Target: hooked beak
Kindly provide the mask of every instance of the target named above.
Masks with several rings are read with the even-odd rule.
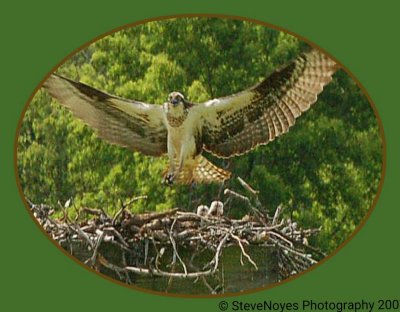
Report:
[[[171,100],[171,102],[174,106],[175,105],[179,103],[179,100],[175,98]]]

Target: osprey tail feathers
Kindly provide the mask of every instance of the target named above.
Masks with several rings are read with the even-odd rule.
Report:
[[[229,179],[231,175],[230,172],[218,167],[202,156],[200,155],[196,157],[197,162],[197,166],[193,171],[194,181],[197,182],[202,183],[223,182]]]
[[[178,173],[174,180],[175,182],[183,184],[189,184],[193,182],[200,183],[221,183],[230,178],[231,174],[230,172],[218,167],[201,155],[199,155],[189,164],[187,163],[183,169]]]

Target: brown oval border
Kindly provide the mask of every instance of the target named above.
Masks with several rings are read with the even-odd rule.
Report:
[[[24,205],[30,216],[43,234],[60,250],[68,257],[85,269],[98,275],[107,280],[127,288],[136,290],[147,293],[169,297],[192,298],[215,298],[230,297],[253,293],[260,291],[269,289],[296,279],[304,274],[313,270],[324,263],[335,255],[359,232],[371,215],[376,206],[383,187],[386,170],[386,142],[382,120],[381,120],[376,107],[367,91],[361,83],[341,62],[324,50],[309,40],[301,36],[282,27],[278,26],[254,19],[246,17],[218,14],[179,14],[177,15],[169,15],[145,19],[137,22],[129,23],[102,34],[96,37],[74,50],[65,57],[56,65],[48,73],[40,82],[28,99],[24,106],[18,123],[14,140],[14,172],[19,193]],[[150,22],[184,17],[188,18],[200,17],[228,19],[245,21],[287,33],[305,42],[311,46],[321,51],[337,62],[340,66],[356,83],[366,97],[371,107],[378,122],[380,135],[382,140],[382,162],[380,183],[372,204],[367,212],[351,235],[330,254],[308,269],[277,283],[273,283],[264,287],[253,288],[242,292],[208,295],[171,294],[138,287],[134,285],[130,285],[116,280],[87,266],[65,250],[47,234],[33,215],[25,198],[18,176],[17,152],[18,140],[21,127],[26,111],[34,96],[48,77],[53,72],[75,54],[97,41],[118,31]]]

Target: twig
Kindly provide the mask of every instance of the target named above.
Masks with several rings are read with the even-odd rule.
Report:
[[[246,182],[242,179],[242,178],[238,177],[237,178],[239,182],[242,186],[243,187],[251,194],[255,201],[257,208],[261,208],[262,206],[262,205],[259,199],[258,195],[259,191],[258,191],[253,188]],[[265,215],[260,212],[261,211],[257,211],[263,215]]]
[[[89,245],[92,249],[94,248],[94,244],[90,239],[88,235],[84,232],[83,232],[79,226],[75,224],[71,224],[70,227],[73,230],[86,241],[87,241]]]
[[[116,221],[123,211],[130,205],[134,202],[139,200],[142,199],[147,199],[147,195],[140,195],[142,196],[137,196],[133,198],[128,202],[124,204],[124,203],[122,204],[120,209],[114,216],[112,220],[112,225],[115,226],[116,222]]]
[[[275,225],[278,221],[278,219],[283,209],[283,206],[281,205],[279,205],[275,211],[272,223],[272,225]]]
[[[229,189],[225,189],[224,192],[225,195],[232,196],[236,198],[245,202],[253,211],[258,220],[262,223],[265,224],[265,222],[263,219],[267,217],[258,209],[252,205],[250,199],[247,197],[243,195],[233,191]]]
[[[90,259],[91,265],[94,266],[96,262],[97,258],[98,251],[99,247],[101,244],[105,236],[105,232],[103,230],[100,235],[98,239],[94,249],[93,252],[92,257]]]
[[[185,264],[181,258],[177,250],[176,244],[174,239],[172,235],[173,228],[175,224],[177,219],[174,219],[174,220],[169,231],[169,236],[174,252],[174,253],[180,262],[184,270],[185,274],[188,274],[187,269]]]
[[[258,268],[256,264],[246,252],[244,249],[244,248],[241,242],[240,238],[233,234],[231,234],[231,237],[235,239],[238,243],[241,249],[242,253],[254,267],[258,272]]]
[[[302,258],[306,259],[308,261],[312,264],[316,264],[318,262],[316,261],[310,257],[292,248],[286,246],[278,242],[276,242],[277,245],[282,248],[288,250],[288,251],[297,255],[301,257]]]
[[[201,276],[206,276],[211,275],[215,273],[210,270],[197,272],[193,272],[185,274],[186,273],[178,273],[174,272],[174,273],[167,272],[160,270],[153,270],[128,266],[124,268],[120,268],[123,270],[121,271],[125,270],[141,275],[150,275],[166,277],[180,278],[182,279],[191,278],[191,279],[200,277]]]
[[[115,235],[124,246],[128,248],[130,247],[128,243],[125,240],[121,234],[122,233],[120,233],[113,227],[106,227],[102,230],[107,231],[108,231]]]
[[[212,271],[213,273],[217,270],[219,262],[219,258],[221,251],[222,246],[224,245],[230,236],[231,234],[229,233],[228,232],[220,242],[218,246],[215,254],[214,259],[215,262],[214,267]]]
[[[204,275],[197,277],[201,279],[204,285],[209,291],[212,294],[216,294],[216,292],[215,291],[207,281]],[[195,266],[191,263],[189,263],[190,267],[195,270],[198,271],[199,271],[199,268]],[[196,283],[196,280],[195,281]]]
[[[260,192],[254,189],[246,182],[240,177],[237,177],[237,179],[244,188],[250,192],[253,196],[257,196],[259,193]]]
[[[194,279],[203,276],[207,276],[213,274],[212,270],[208,270],[204,271],[190,273],[186,274],[182,273],[174,273],[166,272],[161,270],[140,268],[132,266],[128,266],[122,267],[115,265],[111,263],[106,259],[103,256],[99,255],[99,263],[108,268],[112,270],[120,273],[131,272],[140,275],[144,275],[144,276],[148,275],[164,277],[170,277],[184,279]]]
[[[280,238],[282,240],[289,244],[292,248],[293,247],[293,243],[282,235],[278,233],[277,233],[274,231],[269,231],[268,234],[273,235]]]

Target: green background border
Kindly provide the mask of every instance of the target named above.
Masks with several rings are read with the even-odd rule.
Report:
[[[358,1],[337,1],[333,2],[313,1],[223,1],[189,0],[151,1],[126,3],[115,0],[106,5],[98,1],[37,1],[2,5],[0,22],[2,35],[1,54],[2,99],[0,116],[1,178],[1,235],[3,247],[1,254],[1,306],[6,305],[13,310],[25,309],[46,311],[81,310],[102,310],[173,309],[177,311],[218,310],[217,304],[222,299],[193,299],[158,296],[122,287],[85,270],[60,252],[40,231],[30,218],[18,194],[13,167],[13,149],[15,132],[22,109],[34,89],[55,64],[72,51],[96,36],[128,23],[159,16],[189,13],[211,13],[249,17],[285,28],[312,41],[341,61],[358,79],[368,91],[377,108],[384,126],[387,143],[387,172],[382,192],[376,208],[362,230],[335,256],[322,265],[299,278],[275,288],[251,294],[227,298],[226,301],[241,300],[248,302],[271,300],[278,302],[298,302],[304,299],[345,301],[367,299],[400,299],[399,286],[400,271],[399,264],[400,248],[398,247],[400,211],[397,197],[399,188],[399,167],[395,160],[399,158],[398,135],[400,131],[397,119],[399,109],[398,88],[399,50],[396,46],[400,24],[395,1],[372,5]]]

